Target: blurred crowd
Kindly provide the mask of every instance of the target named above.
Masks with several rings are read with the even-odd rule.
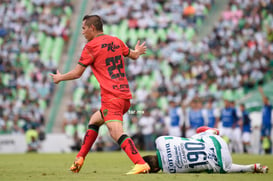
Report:
[[[48,49],[48,46],[54,47],[59,50],[59,55],[63,50],[61,46],[64,42],[69,40],[70,32],[69,21],[73,8],[69,0],[0,0],[0,7],[0,75],[0,134],[24,134],[29,135],[27,131],[38,132],[33,138],[27,140],[37,140],[38,134],[42,140],[44,138],[43,132],[46,121],[45,118],[45,113],[52,99],[51,93],[55,87],[47,74],[55,71],[60,57],[56,57],[56,51]]]
[[[127,78],[134,96],[132,100],[132,107],[125,116],[127,130],[140,149],[150,150],[154,148],[153,140],[156,136],[165,135],[191,136],[197,126],[205,125],[222,128],[223,118],[221,111],[228,107],[232,107],[236,112],[236,124],[231,127],[230,132],[237,128],[233,135],[239,134],[241,138],[243,130],[243,116],[245,105],[236,104],[239,99],[258,86],[272,80],[273,60],[273,43],[272,39],[273,21],[272,8],[273,2],[269,0],[257,0],[251,1],[231,0],[219,19],[214,25],[212,32],[201,41],[197,41],[194,36],[190,38],[183,33],[186,28],[191,26],[197,35],[199,19],[205,20],[207,14],[204,9],[209,12],[214,5],[214,1],[196,0],[181,1],[177,0],[167,1],[111,1],[97,2],[94,6],[95,12],[104,18],[106,31],[115,35],[121,35],[112,27],[119,26],[118,31],[122,29],[125,19],[128,29],[124,31],[130,36],[126,38],[122,37],[130,47],[134,44],[130,41],[132,29],[136,32],[145,29],[152,30],[156,33],[168,26],[171,31],[165,33],[165,38],[158,38],[155,44],[150,42],[148,37],[137,35],[137,39],[146,41],[150,52],[136,61],[126,61],[128,72]],[[84,122],[89,120],[90,111],[100,108],[99,102],[100,94],[98,85],[91,71],[87,70],[82,79],[75,82],[73,102],[68,108],[68,112],[73,110],[76,118],[73,122],[73,128],[65,132],[71,135],[77,134],[82,135],[80,131]],[[115,143],[110,144],[107,136],[107,131],[102,131],[98,143],[98,150],[111,148],[116,149]],[[231,147],[231,151],[240,152],[250,152],[248,135],[245,141],[239,140],[241,148]],[[226,139],[231,142],[233,137],[227,134]],[[176,28],[172,29],[174,24],[183,30],[181,32]],[[64,131],[67,124],[67,118],[65,118]],[[99,146],[108,143],[108,147]],[[232,145],[238,145],[234,140]],[[214,118],[214,122],[208,121]],[[192,127],[193,122],[197,123]],[[186,9],[190,6],[191,10]]]
[[[167,1],[161,0],[155,0],[149,1],[141,0],[137,1],[111,0],[101,1],[93,5],[93,9],[95,13],[100,15],[104,17],[104,21],[108,24],[118,24],[124,19],[128,20],[128,24],[129,28],[169,28],[171,24],[176,24],[182,27],[187,27],[193,25],[193,27],[200,17],[202,21],[213,3],[213,0],[186,0],[188,1],[174,0]]]
[[[93,5],[92,14],[99,14],[105,20],[104,33],[119,36],[131,49],[137,40],[146,41],[148,48],[147,54],[136,61],[126,60],[127,76],[133,96],[131,108],[125,116],[124,123],[127,131],[134,140],[139,149],[148,150],[154,150],[154,138],[160,135],[192,136],[196,127],[204,125],[221,128],[225,130],[223,135],[230,144],[231,151],[238,152],[252,152],[249,138],[252,133],[251,120],[244,104],[240,105],[237,101],[243,97],[250,91],[272,80],[273,64],[273,0],[230,0],[227,7],[213,26],[213,31],[200,41],[196,39],[204,24],[215,4],[213,0],[154,0],[150,1],[140,0],[135,1],[113,0],[97,1]],[[71,14],[72,8],[68,0],[27,0],[17,1],[7,0],[1,1],[0,13],[4,18],[0,20],[0,65],[1,73],[0,84],[1,88],[0,107],[0,132],[23,132],[26,123],[44,125],[44,111],[50,100],[49,94],[54,88],[49,79],[46,75],[48,71],[54,71],[58,63],[51,55],[45,56],[41,47],[48,47],[41,44],[42,38],[40,32],[47,36],[55,39],[60,36],[66,42],[70,34],[68,18]],[[79,147],[82,138],[85,132],[90,114],[100,108],[100,93],[98,84],[89,67],[84,73],[81,79],[74,81],[73,92],[73,98],[64,115],[63,126],[64,132],[75,139],[75,149]],[[93,150],[115,150],[120,148],[109,138],[106,126],[101,126],[98,140]],[[267,138],[262,143],[263,152],[267,153],[271,145]],[[225,121],[227,113],[231,114],[229,119],[235,123],[226,127]],[[234,137],[243,138],[235,141]],[[269,105],[266,109],[271,110]]]

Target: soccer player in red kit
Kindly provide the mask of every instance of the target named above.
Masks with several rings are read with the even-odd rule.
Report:
[[[143,160],[131,138],[123,132],[123,125],[122,127],[123,116],[128,110],[130,107],[130,100],[132,97],[126,76],[123,55],[135,60],[141,55],[146,53],[146,48],[145,42],[141,44],[138,40],[134,50],[128,48],[121,40],[116,37],[103,34],[103,26],[102,19],[96,15],[87,15],[83,18],[82,27],[82,33],[88,42],[83,49],[81,56],[75,68],[67,73],[62,74],[57,70],[57,74],[51,74],[54,83],[58,84],[60,81],[71,80],[81,77],[87,66],[91,66],[92,71],[100,84],[101,92],[101,106],[100,110],[94,113],[91,117],[88,125],[88,129],[86,133],[82,144],[81,149],[77,155],[75,160],[70,169],[71,171],[76,173],[79,172],[84,162],[85,158],[97,137],[100,126],[105,123],[107,126],[111,137],[118,143],[135,165],[136,166],[126,174],[136,174],[149,172],[150,168],[148,164]]]

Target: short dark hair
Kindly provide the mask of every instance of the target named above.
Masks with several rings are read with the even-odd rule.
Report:
[[[148,155],[143,157],[144,160],[150,167],[151,168],[149,172],[152,173],[156,173],[160,170],[159,165],[158,159],[156,155]]]
[[[101,31],[103,31],[103,22],[101,17],[97,15],[86,15],[84,16],[82,21],[86,20],[85,25],[87,25],[89,27],[92,25],[94,25],[96,29],[96,30]]]

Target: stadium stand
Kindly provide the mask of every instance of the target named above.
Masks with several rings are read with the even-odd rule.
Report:
[[[166,118],[169,110],[169,103],[173,101],[187,111],[192,100],[197,97],[205,103],[209,100],[214,99],[214,106],[221,108],[223,104],[223,99],[237,101],[245,97],[248,93],[256,90],[258,85],[265,85],[272,80],[273,66],[273,29],[272,0],[256,0],[252,1],[240,0],[230,0],[228,5],[214,25],[213,31],[201,41],[197,41],[198,31],[204,26],[204,20],[210,16],[210,12],[214,5],[214,0],[189,0],[185,1],[173,0],[167,1],[161,0],[153,1],[137,0],[139,1],[108,0],[95,2],[91,13],[101,15],[105,21],[104,32],[119,37],[131,47],[139,39],[146,42],[148,46],[147,54],[136,61],[126,60],[129,84],[133,93],[132,106],[125,118],[129,133],[139,138],[140,129],[135,118],[139,119],[143,116],[142,112],[151,111],[151,116],[156,119],[154,135],[168,134]],[[54,71],[59,63],[65,44],[69,39],[70,31],[69,22],[73,9],[69,0],[5,0],[0,3],[0,15],[5,18],[0,20],[0,68],[1,72],[0,85],[0,133],[23,133],[34,124],[43,127],[45,123],[44,116],[45,111],[51,101],[49,94],[55,88],[46,75],[49,71]],[[64,114],[63,131],[72,138],[77,134],[82,137],[85,132],[87,122],[91,112],[99,108],[100,97],[99,86],[90,69],[87,69],[81,79],[74,82],[72,103],[67,106],[67,110]],[[94,150],[104,149],[108,150],[117,149],[109,138],[104,136],[108,133],[106,127],[101,127],[100,136]]]
[[[198,34],[195,27],[200,27],[215,2],[202,0],[196,1],[136,1],[109,1],[94,3],[93,13],[101,15],[105,21],[104,33],[118,36],[130,46],[139,39],[147,42],[149,49],[146,55],[135,61],[127,61],[129,73],[128,78],[134,96],[131,109],[134,113],[138,110],[154,110],[153,116],[158,117],[158,127],[162,127],[163,122],[168,110],[169,102],[173,99],[178,105],[182,104],[186,110],[193,97],[199,97],[205,104],[208,99],[214,99],[215,106],[223,107],[223,98],[232,101],[240,100],[250,91],[256,89],[258,85],[262,85],[272,80],[272,39],[272,11],[270,11],[273,2],[267,1],[257,1],[253,2],[234,0],[230,0],[228,7],[223,11],[219,21],[215,23],[213,31],[199,43],[195,39]],[[87,110],[91,107],[95,109],[100,107],[96,104],[99,99],[98,85],[94,77],[88,79],[89,71],[83,79],[85,83],[76,83],[74,89],[74,103],[76,107],[83,107]],[[93,95],[89,99],[84,92]],[[129,122],[132,115],[129,114]],[[140,118],[141,114],[135,115]]]
[[[176,40],[181,40],[183,39],[190,40],[195,36],[197,23],[196,19],[202,18],[203,20],[211,7],[211,1],[189,2],[203,11],[196,14],[196,18],[194,14],[189,17],[183,15],[183,8],[187,7],[188,3],[182,3],[180,9],[177,9],[176,1],[172,1],[168,4],[163,2],[160,3],[156,2],[151,3],[143,1],[136,2],[114,1],[105,1],[94,4],[95,14],[100,14],[105,19],[104,33],[109,34],[116,35],[120,37],[130,45],[134,44],[138,39],[145,40],[151,48],[151,50],[156,49],[158,43],[164,44]],[[160,71],[170,77],[172,69],[167,62],[161,59],[161,65],[157,65],[156,59],[160,56],[151,51],[144,59],[140,59],[136,62],[128,64],[128,68],[132,76],[128,79],[133,86],[138,95],[144,94],[148,95],[147,91],[151,91],[152,85],[150,82],[152,78],[158,82],[156,79],[161,78],[160,72],[150,72],[155,67],[159,67],[165,71]],[[88,77],[91,72],[87,72],[80,81],[76,81],[74,88],[73,102],[77,109],[81,110],[85,106],[85,110],[99,108],[97,101],[100,95],[98,91],[99,87],[94,76]],[[140,101],[136,99],[135,105],[144,105],[145,96],[137,96],[144,98]],[[163,98],[157,102],[167,105],[167,101],[165,98]],[[74,126],[74,130],[70,129],[69,135],[73,135],[77,128]],[[148,63],[147,68],[143,71],[142,67],[146,62]],[[152,101],[156,104],[156,98],[153,98]],[[85,92],[92,97],[85,96]],[[128,11],[128,9],[135,9],[132,11]],[[89,116],[84,119],[88,120]],[[166,72],[165,66],[168,68]]]
[[[38,131],[42,131],[46,122],[44,115],[49,106],[51,101],[51,97],[50,93],[54,90],[54,86],[51,81],[48,75],[49,72],[54,72],[61,59],[61,55],[63,51],[65,42],[69,41],[70,31],[69,23],[69,18],[72,14],[73,8],[69,0],[22,0],[18,1],[10,0],[5,0],[0,2],[0,65],[1,73],[0,83],[1,87],[0,102],[0,134],[5,134],[10,133],[15,134],[19,133],[24,134],[29,128],[36,127]]]

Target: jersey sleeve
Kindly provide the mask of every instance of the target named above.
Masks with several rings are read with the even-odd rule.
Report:
[[[87,46],[85,46],[81,54],[81,56],[78,62],[78,64],[82,65],[82,66],[86,67],[94,62],[93,61],[94,58],[90,51],[89,51]]]
[[[128,56],[130,54],[130,50],[128,46],[121,40],[119,39],[122,50],[123,57],[124,56]]]

